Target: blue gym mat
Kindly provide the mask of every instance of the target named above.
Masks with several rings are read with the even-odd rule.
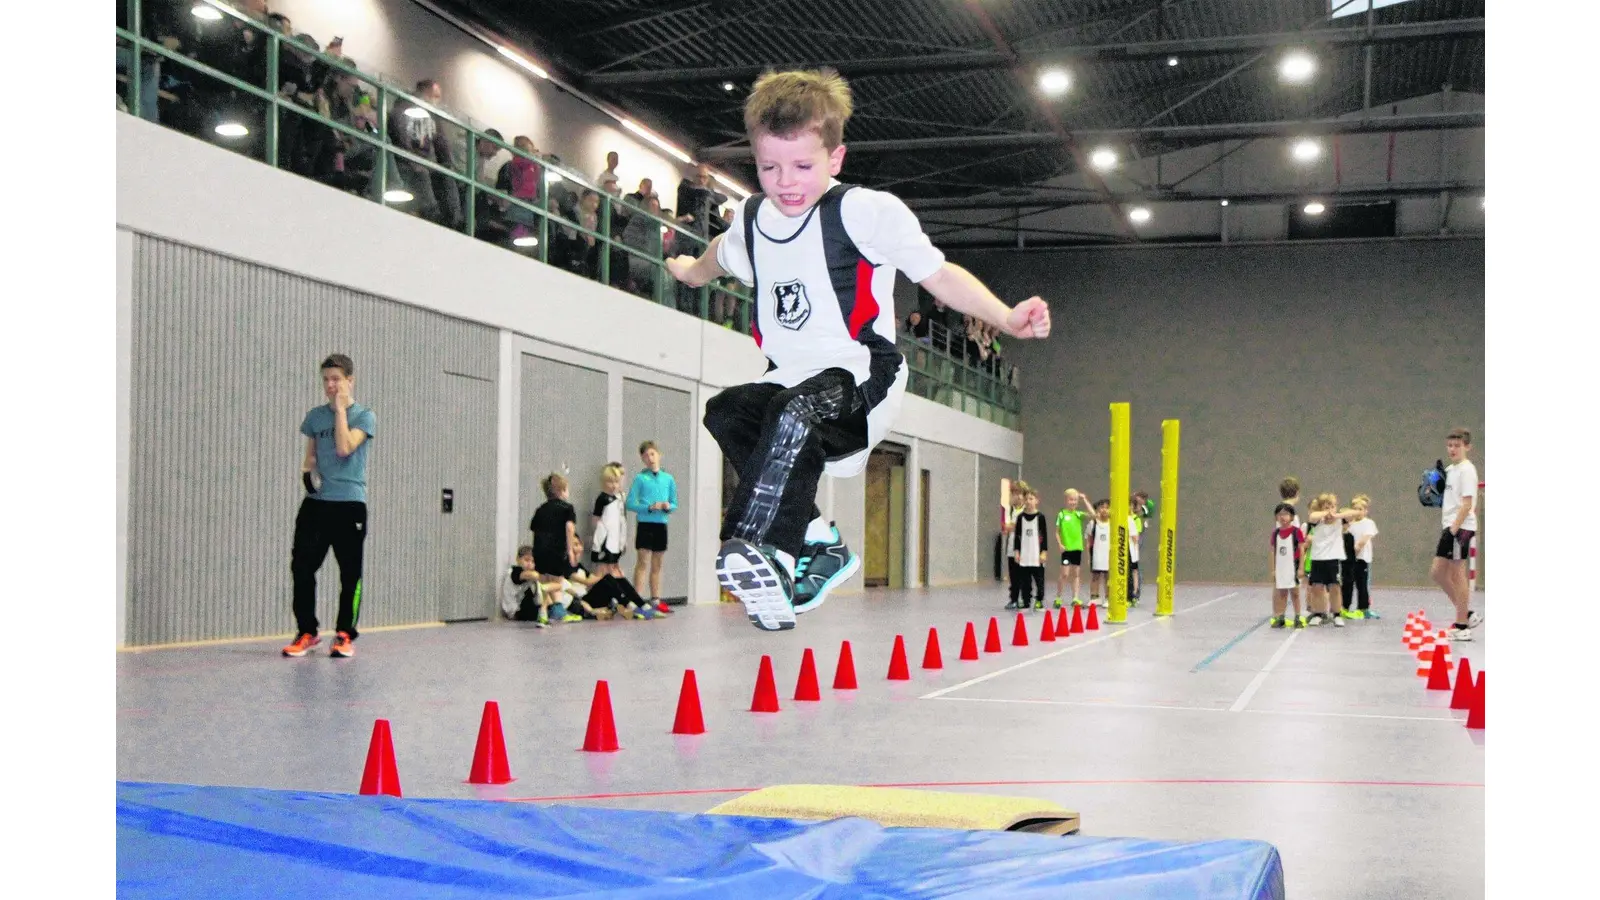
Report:
[[[117,798],[118,898],[204,898],[375,897],[390,900],[506,897],[721,898],[744,900],[863,898],[1033,898],[1235,900],[1278,900],[1284,896],[1281,861],[1271,844],[1242,840],[1186,842],[881,827],[855,818],[822,823],[486,801],[414,799],[240,788],[118,782]]]

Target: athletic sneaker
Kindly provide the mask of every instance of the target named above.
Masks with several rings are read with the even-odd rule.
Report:
[[[297,658],[306,656],[310,649],[320,644],[320,638],[310,634],[301,634],[289,645],[281,650],[283,656]]]
[[[1035,600],[1032,608],[1036,611],[1044,609],[1044,604],[1043,600]]]
[[[1057,596],[1054,600],[1054,608],[1060,610],[1063,606],[1063,602],[1061,597]]]
[[[1018,601],[1012,600],[1007,603],[1004,609],[1008,610],[1019,609],[1019,605]]]
[[[1296,618],[1294,625],[1295,628],[1300,629],[1306,628],[1308,624],[1306,616],[1302,615]]]
[[[796,614],[805,613],[822,605],[830,591],[853,576],[860,569],[860,559],[845,545],[836,527],[831,522],[832,540],[825,542],[807,542],[796,564],[793,582],[793,609]]]
[[[1467,626],[1469,628],[1474,628],[1483,622],[1483,616],[1477,612],[1469,610],[1469,614]]]
[[[1345,627],[1345,618],[1341,616],[1335,616],[1330,619],[1334,627],[1341,628]]]
[[[1270,627],[1276,629],[1286,628],[1287,623],[1284,616],[1278,616],[1271,619]]]
[[[1450,630],[1450,641],[1455,642],[1473,641],[1471,626],[1469,625],[1465,626],[1457,624],[1453,624]]]
[[[347,658],[354,656],[353,642],[346,633],[340,631],[330,647],[330,657]]]
[[[795,625],[794,588],[790,573],[776,558],[774,548],[756,546],[737,537],[723,541],[716,560],[716,573],[720,585],[742,603],[752,624],[764,630],[773,631],[792,629]]]
[[[1362,611],[1364,619],[1371,619],[1376,620],[1382,618],[1376,611],[1369,608],[1369,609]]]

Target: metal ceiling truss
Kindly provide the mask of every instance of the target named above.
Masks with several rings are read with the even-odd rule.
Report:
[[[618,65],[649,54],[667,43],[609,62],[584,77],[593,86],[754,80],[766,71],[800,68],[832,67],[847,77],[985,69],[1028,68],[1044,64],[1130,62],[1158,59],[1250,53],[1288,46],[1350,47],[1457,38],[1481,38],[1486,30],[1484,18],[1464,19],[1294,31],[1125,43],[1113,43],[1027,50],[946,52],[907,56],[849,59],[802,59],[770,64],[608,71]],[[750,15],[708,25],[705,31]],[[680,36],[667,44],[687,39]]]

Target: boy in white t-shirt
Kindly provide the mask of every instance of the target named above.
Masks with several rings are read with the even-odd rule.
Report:
[[[1109,595],[1108,588],[1108,580],[1111,546],[1110,505],[1109,499],[1103,499],[1094,505],[1096,517],[1091,533],[1090,559],[1091,563],[1091,603],[1108,608]],[[1106,602],[1100,602],[1100,595],[1102,590],[1106,591]]]
[[[1342,520],[1353,515],[1352,510],[1339,510],[1337,496],[1326,492],[1319,495],[1310,503],[1310,528],[1311,560],[1309,597],[1310,615],[1307,623],[1312,626],[1331,624],[1337,627],[1344,627],[1344,619],[1336,613],[1334,596],[1338,586],[1341,563],[1344,557]]]
[[[1306,619],[1302,612],[1299,590],[1300,561],[1305,537],[1297,523],[1293,504],[1280,501],[1274,512],[1276,523],[1271,536],[1273,576],[1274,581],[1271,628],[1283,628],[1291,625],[1298,628],[1306,627]],[[1292,599],[1294,608],[1293,621],[1286,621],[1285,614]]]
[[[900,271],[944,305],[988,323],[1013,338],[1045,338],[1051,329],[1048,306],[1036,295],[1010,308],[968,271],[944,260],[903,200],[885,192],[836,182],[846,154],[842,133],[853,109],[850,88],[835,71],[771,72],[757,80],[745,104],[744,117],[762,192],[737,205],[732,221],[699,258],[680,256],[667,260],[668,270],[681,282],[695,288],[730,274],[755,288],[752,336],[767,358],[766,373],[755,382],[730,387],[708,401],[703,423],[740,476],[723,524],[715,571],[723,588],[742,602],[752,623],[765,630],[793,629],[797,614],[815,607],[860,564],[813,503],[822,473],[848,478],[864,470],[870,450],[888,433],[903,397],[909,369],[896,347],[892,291]]]
[[[1442,529],[1429,574],[1450,599],[1455,611],[1455,619],[1450,636],[1451,641],[1472,641],[1472,629],[1482,621],[1482,617],[1469,609],[1471,587],[1467,569],[1478,526],[1475,505],[1479,478],[1475,465],[1468,458],[1471,448],[1471,431],[1457,428],[1447,435],[1446,447],[1450,465],[1446,467],[1446,483],[1442,499]]]
[[[1015,565],[1015,576],[1011,588],[1011,602],[1006,608],[1028,609],[1031,600],[1034,609],[1044,609],[1044,570],[1047,553],[1046,523],[1038,508],[1038,493],[1029,488],[1024,495],[1024,510],[1013,519],[1010,542],[1011,558]]]
[[[1346,519],[1345,534],[1348,543],[1345,563],[1341,572],[1342,616],[1353,619],[1382,618],[1370,606],[1370,567],[1373,557],[1372,539],[1379,534],[1378,526],[1370,517],[1370,498],[1362,493],[1352,499],[1353,517]]]

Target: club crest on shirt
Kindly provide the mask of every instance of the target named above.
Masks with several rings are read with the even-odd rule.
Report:
[[[772,288],[776,306],[776,320],[783,326],[792,330],[799,330],[809,318],[812,308],[803,283],[797,279],[773,284]]]

